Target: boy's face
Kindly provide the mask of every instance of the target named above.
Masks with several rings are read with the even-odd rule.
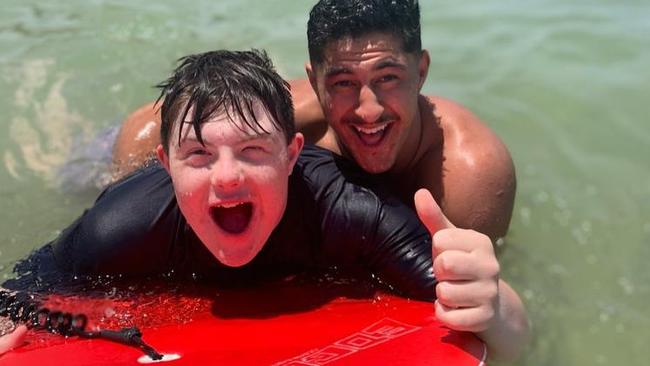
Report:
[[[404,52],[401,40],[391,34],[383,33],[373,33],[356,38],[347,38],[330,42],[325,49],[323,62],[316,65],[307,65],[307,71],[311,83],[318,97],[325,116],[330,126],[336,133],[339,145],[343,152],[348,154],[365,170],[371,173],[384,173],[407,158],[400,155],[405,145],[417,144],[419,131],[411,127],[419,117],[418,98],[420,90],[426,78],[429,62],[428,53],[414,54]]]
[[[175,123],[167,155],[160,145],[157,150],[159,158],[171,176],[178,204],[185,218],[203,243],[219,261],[226,265],[234,267],[245,265],[259,253],[284,214],[287,197],[288,179],[303,144],[302,135],[297,134],[288,146],[282,132],[276,129],[262,107],[258,104],[256,108],[256,116],[260,124],[268,133],[259,134],[249,128],[235,113],[230,113],[235,120],[230,120],[226,114],[220,114],[201,125],[201,133],[205,146],[198,141],[191,123]],[[180,144],[177,138],[180,129],[182,129]]]

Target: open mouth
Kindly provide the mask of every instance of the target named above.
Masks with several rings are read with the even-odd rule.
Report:
[[[364,127],[356,124],[352,125],[352,128],[364,145],[371,147],[377,146],[381,144],[385,137],[389,132],[392,126],[392,123],[387,123],[382,125],[373,127]]]
[[[210,209],[210,213],[213,219],[221,229],[230,234],[240,234],[246,230],[250,223],[253,211],[253,204],[250,202],[240,202],[236,203],[221,204],[214,206]]]

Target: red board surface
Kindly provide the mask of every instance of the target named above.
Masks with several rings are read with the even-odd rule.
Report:
[[[160,353],[167,355],[164,361],[156,364],[173,366],[190,365],[275,365],[279,366],[316,365],[482,365],[486,357],[484,344],[470,333],[452,331],[442,326],[434,319],[432,303],[408,300],[389,295],[376,296],[371,299],[350,299],[341,297],[320,301],[317,306],[295,307],[287,312],[270,305],[273,310],[256,314],[259,304],[252,310],[244,306],[256,297],[260,301],[269,301],[267,296],[256,294],[227,303],[227,311],[215,305],[219,300],[202,298],[190,301],[183,297],[159,297],[141,306],[131,305],[131,321],[137,324],[144,318],[165,315],[169,322],[152,322],[153,326],[139,325],[144,334],[143,339]],[[136,365],[147,364],[148,359],[139,349],[103,340],[83,340],[33,332],[28,339],[28,344],[0,357],[0,365],[70,365]],[[111,305],[105,300],[87,301],[86,305],[103,314],[120,311],[120,305]],[[187,312],[188,306],[193,309],[189,318],[177,319],[170,315],[180,312]],[[278,302],[285,303],[287,298],[278,293]],[[268,310],[269,303],[263,305]]]

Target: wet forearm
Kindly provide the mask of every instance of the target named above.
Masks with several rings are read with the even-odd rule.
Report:
[[[499,284],[499,300],[498,313],[495,318],[494,325],[486,330],[477,334],[486,344],[488,349],[488,355],[491,360],[505,362],[512,362],[518,358],[526,346],[529,340],[529,326],[527,317],[524,306],[516,292],[504,281],[500,279]]]

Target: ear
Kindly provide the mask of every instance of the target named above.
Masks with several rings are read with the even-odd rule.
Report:
[[[427,50],[422,50],[418,63],[419,88],[420,89],[422,88],[427,78],[429,66],[430,64],[430,56]]]
[[[156,148],[156,152],[158,159],[162,165],[168,173],[170,172],[169,163],[169,158],[162,145],[163,144],[159,144]]]
[[[316,75],[311,63],[312,62],[306,62],[305,67],[306,72],[310,83],[314,91],[318,96],[317,84]]]
[[[304,146],[304,137],[301,133],[297,132],[288,146],[289,171],[289,175],[290,175],[296,162],[298,157]]]

